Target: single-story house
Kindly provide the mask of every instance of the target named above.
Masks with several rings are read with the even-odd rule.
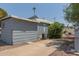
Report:
[[[73,27],[71,26],[65,26],[63,30],[62,38],[69,39],[75,39],[75,32]]]
[[[27,42],[32,41],[38,40],[43,38],[47,38],[48,31],[48,27],[51,22],[47,20],[39,18],[40,17],[34,16],[33,16],[29,18],[25,19],[26,18],[21,18],[14,16],[8,16],[0,20],[1,21],[0,26],[1,24],[1,31],[0,29],[1,33],[0,40],[1,40],[6,43],[9,44],[14,44]]]

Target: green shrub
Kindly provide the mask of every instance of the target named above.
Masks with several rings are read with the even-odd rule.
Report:
[[[51,38],[61,38],[62,32],[64,25],[58,22],[55,22],[51,24],[48,28],[48,37]]]

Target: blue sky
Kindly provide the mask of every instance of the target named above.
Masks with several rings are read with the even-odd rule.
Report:
[[[60,3],[62,4],[57,3],[59,4],[55,3],[49,3],[45,4],[44,2],[44,4],[40,3],[35,4],[31,3],[24,3],[26,4],[22,3],[15,3],[17,4],[13,3],[5,3],[3,4],[4,3],[0,4],[0,8],[2,8],[6,10],[9,14],[9,15],[13,15],[18,16],[23,18],[27,18],[33,16],[33,12],[32,8],[35,7],[36,7],[36,15],[40,17],[41,18],[46,18],[53,21],[52,17],[53,18],[56,18],[56,21],[66,24],[68,23],[64,20],[64,14],[63,10],[66,6],[66,4],[62,3],[64,4]]]

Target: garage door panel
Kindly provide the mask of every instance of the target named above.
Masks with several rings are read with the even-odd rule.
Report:
[[[36,36],[36,32],[35,34],[30,34],[26,33],[28,34],[24,33],[26,34],[21,34],[13,35],[14,37],[21,36],[30,36],[28,35],[32,36]]]
[[[36,34],[32,35],[33,34],[28,35],[30,34],[26,34],[22,35],[13,35],[14,39],[16,37],[26,37],[24,36],[28,37],[33,36],[38,36]]]
[[[14,35],[26,35],[24,34],[29,35],[36,35],[37,32],[33,31],[35,32],[28,32],[30,33],[26,32],[14,32]]]
[[[37,33],[37,31],[12,31],[15,33],[22,33],[26,32],[30,34],[31,33]]]
[[[37,38],[34,36],[29,37],[27,36],[22,36],[18,37],[18,36],[13,38],[16,40],[22,38],[26,38],[24,39],[31,38]]]
[[[21,41],[25,41],[27,42],[32,41],[37,39],[35,38],[16,38],[18,39],[14,40],[14,42]]]

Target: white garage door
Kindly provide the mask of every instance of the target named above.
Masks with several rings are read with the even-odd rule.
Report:
[[[38,36],[37,38],[37,31],[13,31],[13,43],[22,42],[27,42],[37,40]]]

